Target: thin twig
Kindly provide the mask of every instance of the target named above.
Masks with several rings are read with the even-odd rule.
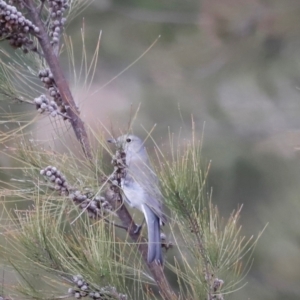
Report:
[[[102,219],[107,223],[110,224],[115,227],[123,229],[127,231],[128,231],[128,227],[118,224],[114,222],[112,222],[106,219]]]

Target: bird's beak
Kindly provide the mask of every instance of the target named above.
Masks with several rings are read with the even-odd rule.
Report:
[[[111,139],[107,139],[107,142],[111,143],[116,144],[116,139],[112,138]]]

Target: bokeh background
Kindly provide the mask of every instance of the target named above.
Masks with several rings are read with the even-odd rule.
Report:
[[[241,223],[242,233],[249,237],[257,234],[269,223],[255,250],[253,267],[245,280],[248,284],[243,288],[225,299],[273,299],[300,299],[300,103],[300,0],[294,0],[131,0],[95,0],[71,22],[67,29],[73,40],[75,57],[79,68],[82,54],[81,29],[84,23],[87,56],[92,57],[100,31],[102,31],[98,64],[89,91],[78,82],[72,87],[86,122],[93,126],[113,127],[117,133],[121,127],[125,132],[131,117],[131,111],[141,107],[133,126],[134,132],[142,137],[147,135],[144,129],[149,130],[157,123],[152,135],[159,144],[167,141],[169,128],[176,136],[180,131],[182,137],[191,135],[191,118],[195,121],[196,135],[200,138],[204,132],[203,149],[204,162],[212,161],[208,184],[213,190],[213,201],[220,209],[221,215],[227,218],[234,209],[243,204]],[[157,37],[161,36],[154,46],[125,72],[117,76],[150,47]],[[68,71],[68,61],[64,55],[62,62]],[[150,151],[153,144],[147,141]]]
[[[209,186],[213,188],[213,202],[218,205],[223,216],[227,218],[232,210],[243,204],[241,223],[245,236],[256,235],[269,223],[254,253],[254,264],[246,279],[247,287],[226,298],[235,299],[300,299],[300,96],[300,0],[294,0],[137,0],[96,0],[68,26],[68,33],[72,35],[79,60],[81,53],[81,26],[85,24],[85,40],[88,52],[93,52],[100,30],[102,30],[98,67],[89,93],[82,91],[80,85],[75,86],[76,96],[86,119],[92,123],[99,121],[109,128],[112,123],[115,130],[127,128],[130,117],[131,106],[135,109],[141,104],[138,115],[133,127],[136,133],[145,138],[146,134],[140,124],[149,130],[157,123],[153,136],[158,142],[168,140],[168,127],[176,134],[182,131],[182,136],[191,134],[191,115],[194,120],[198,137],[204,132],[203,157],[206,161],[213,160],[209,178]],[[143,57],[124,73],[107,85],[110,80],[136,60],[160,35],[160,39]]]

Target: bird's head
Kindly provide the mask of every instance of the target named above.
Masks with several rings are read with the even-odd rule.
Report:
[[[139,153],[143,151],[144,147],[143,146],[143,141],[138,137],[134,135],[130,134],[125,134],[127,135],[123,135],[115,139],[109,139],[108,142],[116,144],[117,147],[123,149],[123,151],[127,154],[131,153],[131,154],[135,153]]]

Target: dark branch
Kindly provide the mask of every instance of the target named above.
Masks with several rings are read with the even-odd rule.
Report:
[[[72,127],[75,133],[76,137],[79,141],[87,158],[91,160],[92,158],[92,153],[88,135],[83,122],[79,117],[79,113],[72,95],[67,81],[62,70],[59,62],[57,57],[54,52],[51,44],[45,27],[40,17],[38,8],[35,5],[34,0],[24,0],[24,2],[30,15],[32,22],[39,28],[39,32],[36,36],[43,51],[44,56],[53,75],[57,88],[58,88],[65,106]]]

